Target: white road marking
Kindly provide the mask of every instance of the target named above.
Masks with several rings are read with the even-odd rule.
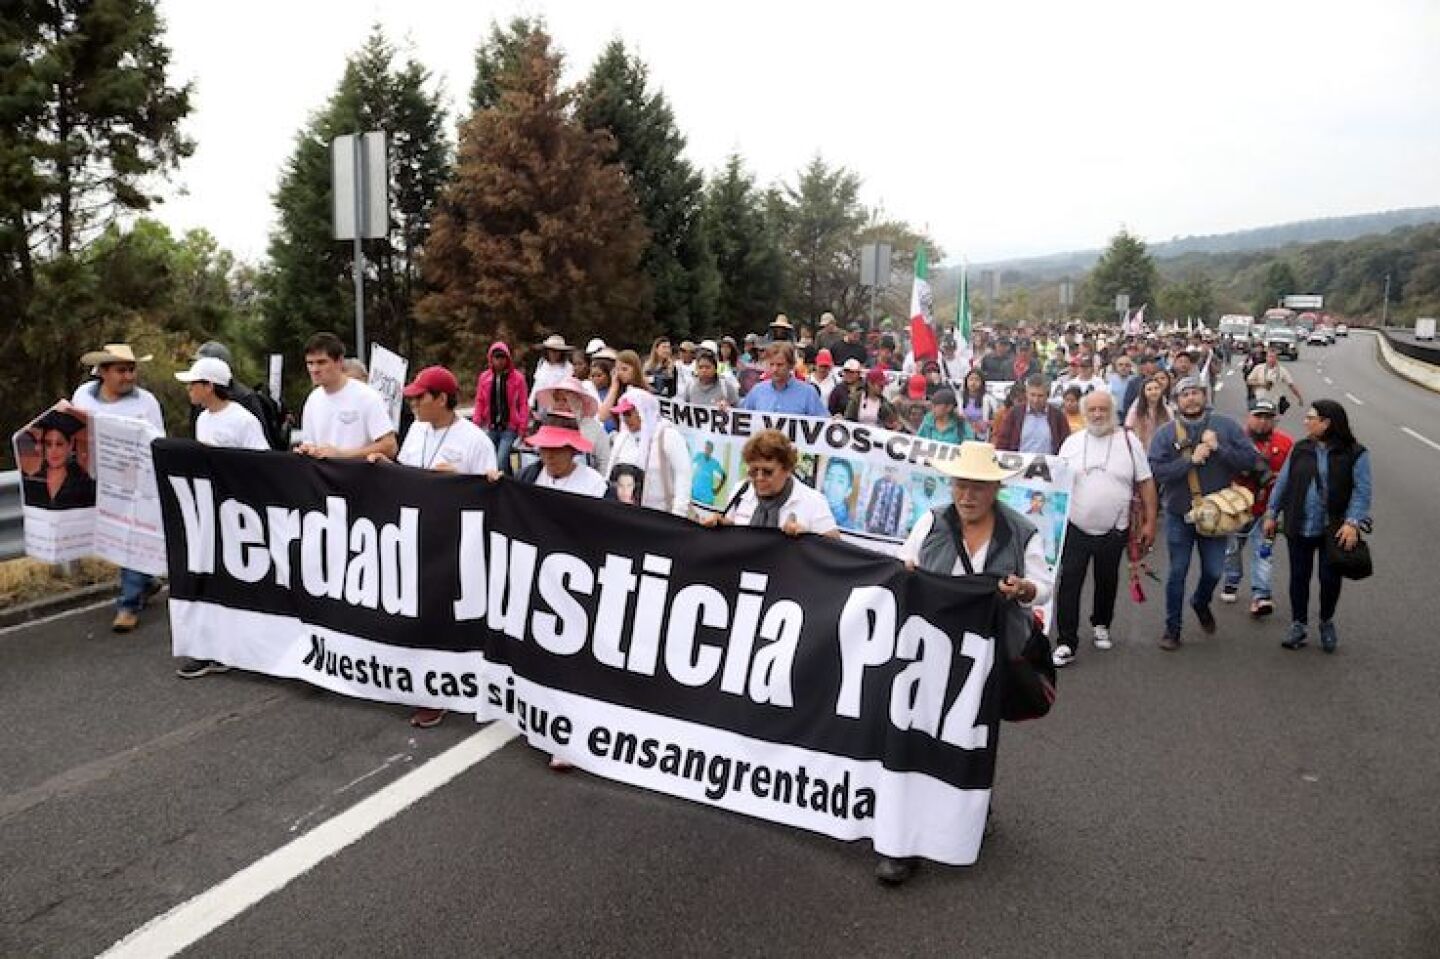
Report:
[[[1365,405],[1363,400],[1353,394],[1347,392],[1345,395],[1350,401],[1356,405],[1362,406]]]
[[[494,723],[338,815],[271,853],[222,882],[140,927],[101,954],[101,959],[135,959],[175,955],[358,840],[503,747],[519,733],[503,723]]]
[[[1409,427],[1400,427],[1402,432],[1440,452],[1440,444],[1422,435]]]
[[[48,623],[71,616],[89,612],[108,606],[114,606],[114,598],[106,598],[81,606],[68,609],[40,618],[17,623],[0,629],[0,636]]]
[[[1324,377],[1324,382],[1328,385],[1333,385],[1333,380],[1329,377]]]

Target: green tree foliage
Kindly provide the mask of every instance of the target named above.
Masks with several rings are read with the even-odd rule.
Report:
[[[1157,318],[1181,320],[1192,317],[1208,322],[1219,314],[1218,303],[1213,284],[1209,277],[1199,271],[1192,271],[1185,279],[1161,284],[1157,303],[1158,309]]]
[[[413,304],[426,292],[419,267],[439,191],[448,172],[450,149],[444,131],[445,116],[427,70],[412,59],[400,63],[397,51],[377,26],[361,49],[347,63],[343,77],[328,103],[298,135],[275,196],[278,224],[269,244],[270,264],[263,281],[269,344],[274,351],[295,355],[307,337],[319,328],[347,332],[353,312],[353,244],[333,239],[330,143],[337,135],[373,130],[386,131],[389,172],[390,230],[386,238],[364,241],[367,337],[410,355],[414,350]]]
[[[442,195],[425,258],[426,277],[436,288],[420,304],[427,335],[456,354],[483,357],[483,344],[498,336],[523,346],[536,342],[542,333],[558,332],[573,340],[597,334],[615,342],[643,342],[652,331],[649,282],[637,267],[650,238],[623,169],[613,161],[614,142],[608,133],[587,131],[572,118],[572,96],[559,88],[561,61],[544,32],[527,38],[522,56],[496,74],[501,93],[495,106],[478,111],[462,124],[455,174]]]
[[[1158,290],[1156,266],[1142,240],[1123,229],[1111,239],[1111,243],[1082,284],[1080,302],[1084,305],[1085,316],[1093,321],[1115,317],[1114,302],[1117,294],[1128,293],[1132,310],[1154,301]]]
[[[0,19],[0,302],[6,321],[0,333],[0,414],[12,425],[57,395],[70,393],[79,374],[78,353],[99,344],[101,336],[122,337],[134,317],[124,304],[107,302],[113,283],[96,274],[103,262],[88,249],[118,217],[150,208],[162,178],[194,149],[179,125],[190,110],[189,87],[173,87],[165,77],[171,53],[163,41],[163,27],[154,0],[20,0],[6,4]]]
[[[784,268],[780,247],[765,213],[763,196],[756,190],[753,177],[746,171],[738,154],[732,154],[720,174],[711,178],[707,186],[703,211],[703,224],[718,270],[717,319],[720,330],[732,332],[753,328],[757,319],[770,317],[777,310],[784,284]]]
[[[672,109],[662,93],[649,91],[646,65],[628,54],[622,42],[615,39],[603,51],[577,95],[576,116],[586,129],[607,131],[617,143],[616,160],[623,166],[652,237],[641,263],[654,291],[654,324],[681,338],[712,331],[719,285],[715,260],[701,225],[703,179],[683,156],[685,141],[676,124]]]
[[[808,320],[827,310],[836,310],[843,299],[858,285],[857,240],[869,217],[859,199],[860,177],[843,167],[830,167],[818,155],[800,173],[795,183],[772,189],[768,196],[768,213],[779,236],[786,263],[785,309]],[[763,318],[753,317],[752,323]]]
[[[513,17],[504,29],[493,21],[488,38],[478,46],[474,58],[476,74],[470,93],[470,104],[473,112],[488,109],[498,106],[502,92],[500,74],[518,67],[527,43],[534,35],[546,33],[544,18]]]
[[[1268,309],[1279,305],[1284,296],[1300,293],[1294,271],[1286,260],[1273,260],[1266,268],[1262,282],[1262,286],[1254,302],[1253,313],[1258,316]]]

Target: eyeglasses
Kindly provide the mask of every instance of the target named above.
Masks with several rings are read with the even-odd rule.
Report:
[[[779,472],[779,467],[773,466],[747,466],[747,476],[752,479],[761,478],[769,478]]]

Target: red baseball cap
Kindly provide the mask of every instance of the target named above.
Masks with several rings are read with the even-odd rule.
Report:
[[[430,366],[421,370],[410,384],[403,388],[403,395],[407,397],[416,397],[428,392],[452,395],[459,395],[459,385],[455,376],[444,366]]]
[[[818,366],[834,366],[833,357],[829,349],[820,349],[816,355],[815,364]]]

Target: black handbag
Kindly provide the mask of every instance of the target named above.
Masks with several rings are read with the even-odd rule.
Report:
[[[1353,580],[1363,580],[1373,575],[1373,562],[1368,543],[1364,538],[1358,539],[1355,546],[1349,550],[1343,549],[1336,539],[1341,523],[1327,524],[1324,536],[1324,544],[1325,558],[1329,566],[1343,578]]]

